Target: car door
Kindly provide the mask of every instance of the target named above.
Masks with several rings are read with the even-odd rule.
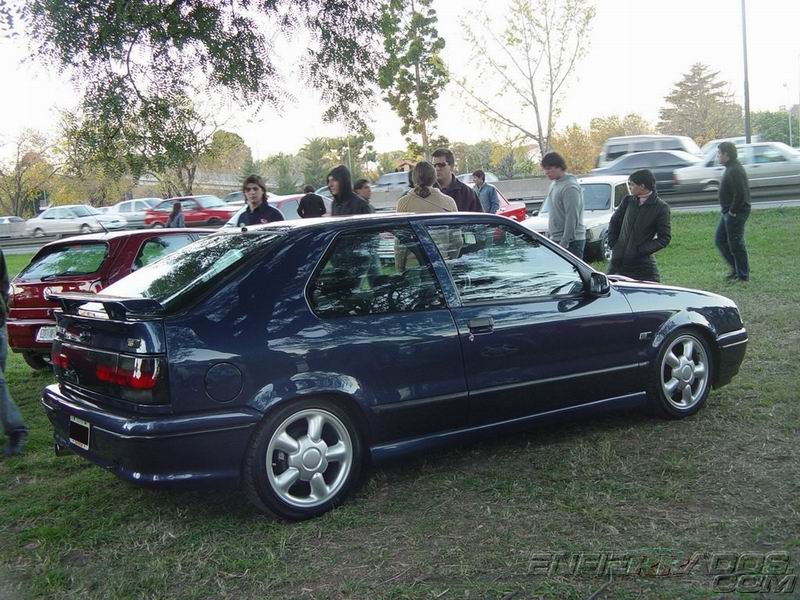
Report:
[[[627,395],[642,388],[636,353],[638,338],[631,310],[625,298],[613,289],[606,297],[591,296],[585,292],[583,282],[575,261],[554,250],[531,233],[518,226],[489,221],[459,225],[430,225],[425,228],[442,255],[457,298],[451,307],[459,334],[470,397],[470,418],[473,424],[499,421]]]
[[[202,208],[196,200],[192,199],[185,199],[180,201],[182,206],[182,211],[184,214],[184,218],[186,226],[201,225],[205,224],[208,219],[207,213]]]
[[[319,340],[316,351],[308,357],[309,369],[336,372],[359,383],[372,400],[372,411],[379,430],[375,438],[390,440],[451,429],[466,425],[468,412],[466,386],[458,332],[430,263],[410,225],[394,225],[341,233],[333,241],[307,286],[307,302],[319,320],[319,326],[314,335]]]
[[[753,164],[751,168],[750,180],[753,187],[764,186],[783,185],[796,182],[798,173],[800,169],[800,163],[790,161],[789,156],[778,147],[773,145],[760,145],[752,147],[753,157]]]

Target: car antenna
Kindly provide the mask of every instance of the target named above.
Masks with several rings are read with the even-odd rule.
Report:
[[[106,234],[109,234],[109,232],[107,229],[99,219],[98,218],[97,222]]]

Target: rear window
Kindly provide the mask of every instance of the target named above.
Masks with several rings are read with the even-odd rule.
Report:
[[[17,278],[18,281],[26,281],[51,279],[62,276],[70,276],[92,274],[99,270],[106,257],[107,251],[107,244],[103,242],[77,243],[55,247],[51,250],[34,258],[29,266],[24,269]]]
[[[274,242],[281,234],[275,233],[258,232],[251,234],[223,235],[211,236],[184,247],[171,255],[168,260],[161,260],[144,267],[104,289],[103,294],[111,296],[152,298],[167,306],[184,296],[199,293],[225,272],[235,268]]]
[[[601,210],[610,208],[611,196],[611,186],[607,184],[583,184],[581,187],[583,192],[584,210]]]

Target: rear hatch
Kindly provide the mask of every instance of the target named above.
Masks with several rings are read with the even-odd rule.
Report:
[[[12,280],[9,298],[9,319],[53,319],[53,311],[59,304],[49,298],[50,294],[77,291],[97,291],[103,286],[100,277],[103,265],[109,254],[109,246],[107,242],[99,240],[57,244],[43,247],[33,258],[30,263]]]
[[[281,234],[263,231],[212,235],[171,254],[169,260],[161,260],[143,267],[106,288],[100,294],[64,293],[54,295],[63,310],[57,313],[58,329],[52,352],[52,362],[62,390],[66,395],[98,404],[112,405],[140,412],[169,411],[170,395],[166,340],[166,329],[171,315],[188,311],[218,284],[276,240]]]

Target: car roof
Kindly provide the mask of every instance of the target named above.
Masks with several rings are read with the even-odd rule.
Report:
[[[626,154],[618,158],[615,162],[621,162],[624,160],[632,160],[633,157],[637,157],[654,155],[669,154],[676,156],[680,158],[689,159],[696,161],[703,160],[699,157],[686,151],[678,150],[660,150],[646,151]]]
[[[606,141],[606,143],[613,143],[627,141],[627,142],[644,141],[670,139],[692,139],[688,136],[664,134],[639,134],[641,135],[621,136],[609,137]]]
[[[626,183],[628,179],[628,176],[618,175],[598,175],[594,176],[589,176],[578,178],[579,184],[590,184],[594,183],[615,185],[619,183]]]
[[[212,233],[213,230],[201,228],[183,228],[174,231],[167,229],[151,229],[127,231],[117,231],[106,233],[95,233],[69,237],[56,240],[42,246],[44,248],[77,243],[94,242],[105,242],[115,240],[122,238],[151,237],[167,234],[192,233]]]

